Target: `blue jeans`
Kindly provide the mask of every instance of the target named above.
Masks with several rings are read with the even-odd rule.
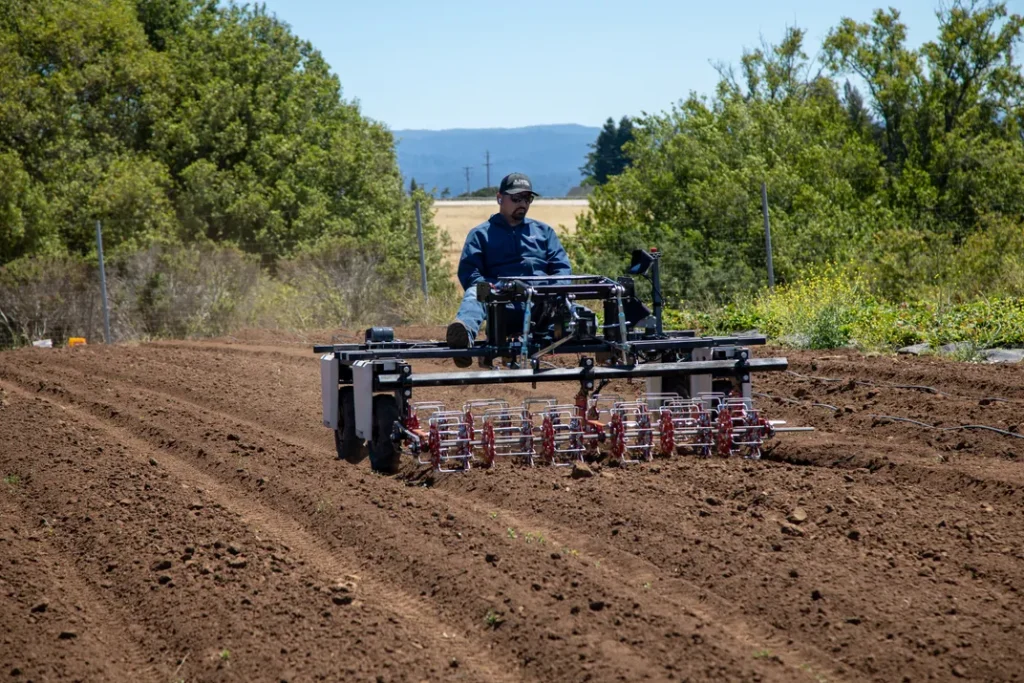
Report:
[[[475,337],[487,316],[486,307],[478,301],[476,286],[474,285],[465,291],[461,304],[456,317],[465,324],[469,331],[471,340]],[[516,335],[520,334],[523,323],[523,312],[525,308],[523,304],[509,304],[505,305],[509,311],[509,315],[506,319],[506,324],[512,326],[508,331]]]
[[[476,286],[474,285],[465,291],[460,307],[456,316],[456,318],[464,323],[469,331],[471,340],[475,337],[486,317],[486,310],[483,304],[478,301]]]
[[[456,317],[465,324],[469,331],[471,340],[475,337],[486,318],[486,307],[478,301],[476,287],[475,285],[465,291],[461,304]],[[510,314],[506,319],[506,324],[513,326],[508,331],[518,336],[523,324],[524,304],[506,304]],[[578,312],[587,308],[577,304],[571,304]]]

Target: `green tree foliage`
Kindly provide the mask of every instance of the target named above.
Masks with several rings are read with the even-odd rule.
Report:
[[[601,272],[622,270],[633,247],[662,246],[666,294],[676,301],[726,301],[760,288],[766,280],[760,184],[767,183],[777,283],[791,282],[829,262],[854,264],[871,274],[878,294],[892,298],[924,293],[964,297],[980,292],[971,282],[1018,294],[1024,245],[1013,236],[1024,228],[1024,81],[1015,51],[1024,35],[1024,17],[1008,13],[1005,3],[957,2],[939,12],[939,36],[916,50],[906,46],[906,28],[896,10],[878,11],[867,25],[845,19],[824,39],[822,65],[809,60],[801,29],[789,28],[780,43],[744,52],[738,70],[719,68],[722,78],[713,98],[692,96],[666,112],[635,119],[629,167],[591,193],[591,213],[582,219],[569,246],[577,269]],[[1019,252],[986,258],[984,250],[999,245]]]
[[[630,160],[626,146],[634,138],[632,118],[624,115],[617,126],[612,117],[608,118],[594,143],[590,145],[592,151],[587,156],[587,163],[579,169],[586,178],[586,183],[603,185],[613,176],[621,174],[629,164]]]
[[[0,247],[0,264],[37,253],[93,253],[95,221],[103,221],[105,244],[113,254],[163,244],[223,243],[260,256],[265,264],[319,247],[331,250],[341,243],[373,254],[382,272],[399,274],[416,254],[413,198],[424,201],[426,221],[432,217],[428,196],[405,194],[389,130],[362,116],[356,104],[343,100],[340,84],[318,51],[261,7],[211,0],[5,0],[0,8]],[[432,269],[442,269],[437,231],[428,224],[426,234]]]

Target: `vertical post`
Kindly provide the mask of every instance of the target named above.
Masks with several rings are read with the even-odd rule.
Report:
[[[415,201],[415,208],[420,264],[422,291],[426,299],[429,299],[427,284],[427,275],[425,263],[425,256],[424,241],[421,216],[420,200]]]
[[[653,295],[654,314],[656,321],[656,334],[659,338],[663,336],[663,309],[664,301],[661,290],[660,269],[660,252],[656,247],[652,247],[650,251],[651,255],[654,259],[651,268],[652,295]]]
[[[769,289],[774,289],[774,276],[772,252],[767,195],[766,183],[762,180],[761,187],[761,196],[765,238]]]
[[[111,338],[109,312],[104,260],[102,241],[102,234],[101,223],[98,219],[96,222],[96,233],[102,301],[104,320],[104,339],[106,344],[110,344]]]

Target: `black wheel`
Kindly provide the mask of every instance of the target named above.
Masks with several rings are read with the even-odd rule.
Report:
[[[689,383],[689,376],[665,376],[662,380],[662,392],[669,393],[677,393],[681,398],[685,399],[690,398]]]
[[[363,440],[357,437],[355,429],[355,418],[354,395],[352,386],[347,386],[339,388],[339,404],[340,408],[339,423],[339,428],[334,431],[336,450],[339,458],[353,464],[359,464],[366,456]]]
[[[393,396],[385,395],[378,395],[373,397],[373,411],[374,415],[373,432],[373,437],[369,445],[369,453],[371,466],[374,471],[389,474],[397,473],[400,457],[400,448],[391,438],[394,423],[400,419],[397,403]]]
[[[739,395],[739,383],[734,379],[726,377],[727,378],[717,378],[713,380],[712,391],[716,393],[721,393],[727,396],[735,394]]]

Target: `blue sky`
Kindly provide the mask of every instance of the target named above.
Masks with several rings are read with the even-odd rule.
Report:
[[[913,0],[823,2],[819,0],[731,0],[727,2],[554,0],[544,3],[506,3],[445,0],[435,3],[389,0],[374,3],[345,0],[268,0],[266,8],[320,50],[341,81],[344,99],[358,101],[364,114],[388,125],[392,130],[503,127],[558,123],[601,125],[606,118],[666,110],[693,91],[711,95],[718,80],[715,62],[738,64],[744,49],[780,40],[789,25],[806,29],[805,52],[814,57],[827,33],[844,16],[868,22],[876,7],[896,6],[908,28],[910,45],[916,46],[937,36],[937,1]],[[1011,11],[1024,9],[1024,0],[1008,0]]]

